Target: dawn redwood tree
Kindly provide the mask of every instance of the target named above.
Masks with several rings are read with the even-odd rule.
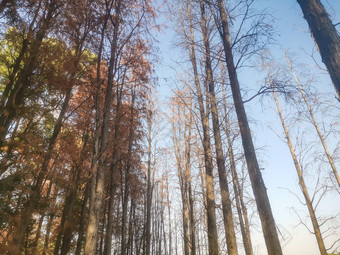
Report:
[[[228,151],[229,162],[230,170],[232,177],[233,187],[236,205],[239,221],[243,242],[244,247],[246,255],[253,255],[253,251],[251,239],[249,222],[248,217],[247,209],[244,202],[243,191],[241,187],[240,182],[236,168],[236,159],[234,153],[233,144],[233,140],[232,136],[231,131],[230,117],[228,115],[228,111],[227,96],[225,90],[225,80],[223,72],[224,68],[225,68],[223,64],[222,59],[220,62],[222,86],[223,108],[223,112],[225,121],[224,130],[226,135],[228,147],[227,151]]]
[[[298,161],[294,147],[291,141],[291,138],[283,116],[281,108],[277,97],[275,91],[275,83],[281,81],[276,81],[272,76],[270,72],[268,64],[263,60],[263,65],[267,73],[268,81],[271,87],[273,96],[277,109],[278,114],[282,125],[287,142],[294,164],[298,177],[301,190],[305,199],[305,201],[312,223],[315,237],[316,237],[319,249],[321,255],[327,255],[327,254],[319,223],[314,210],[312,202],[314,200],[310,196],[304,179],[303,172]]]
[[[208,31],[207,27],[206,12],[205,10],[206,8],[204,1],[200,0],[201,20],[201,25],[204,48],[205,72],[205,77],[208,88],[208,100],[210,104],[213,128],[214,139],[215,143],[216,157],[218,172],[221,194],[222,206],[224,223],[228,253],[229,254],[234,255],[238,253],[237,249],[233,218],[231,204],[230,194],[228,184],[226,171],[225,164],[225,158],[222,143],[219,120],[216,96],[215,93],[215,82],[213,76],[213,71],[211,59],[210,45]]]
[[[64,99],[57,119],[53,125],[52,132],[47,140],[47,147],[44,153],[40,168],[36,170],[37,172],[37,176],[32,187],[24,209],[19,218],[15,223],[14,231],[11,244],[9,248],[13,250],[16,247],[20,248],[22,245],[25,232],[34,212],[39,207],[40,194],[47,176],[48,171],[50,171],[50,163],[53,156],[53,151],[56,145],[69,104],[72,94],[72,90],[77,82],[77,76],[81,70],[80,63],[83,59],[83,44],[79,44],[81,40],[78,41],[72,41],[72,50],[65,49],[66,54],[63,58],[59,58],[61,70],[64,70],[63,77],[62,75],[54,77],[48,73],[47,73],[49,81],[52,84],[59,81],[65,82],[60,89],[64,95]],[[41,43],[41,50],[40,55],[44,54],[48,55],[51,53],[46,53],[44,48],[46,42]],[[47,64],[54,65],[54,60],[53,59],[48,62],[48,58],[42,56],[43,64],[45,60]],[[51,42],[51,46],[56,43],[60,43],[60,45],[65,45],[61,42]],[[67,74],[69,79],[66,82],[64,79]],[[47,65],[42,66],[48,70]],[[73,49],[74,55],[71,53]],[[49,68],[53,70],[53,66]],[[61,57],[63,55],[59,53]]]
[[[255,148],[253,143],[250,129],[241,94],[240,87],[234,62],[229,27],[229,23],[223,0],[217,0],[217,4],[220,17],[220,24],[216,24],[221,27],[220,33],[224,49],[225,56],[229,77],[234,103],[239,125],[246,160],[249,174],[256,202],[259,215],[261,220],[263,233],[267,249],[269,255],[281,255],[282,251],[277,232],[275,223],[266,189],[259,166],[256,155]]]
[[[193,136],[192,132],[193,126],[192,97],[190,97],[187,89],[180,90],[178,88],[172,98],[172,114],[171,118],[172,134],[172,138],[175,154],[177,170],[182,200],[182,219],[184,246],[184,255],[196,254],[196,246],[195,229],[194,204],[192,192],[192,176],[191,172],[192,164],[192,144]]]
[[[323,62],[326,66],[339,98],[340,96],[340,36],[335,26],[332,22],[327,12],[322,4],[320,0],[296,0],[300,6],[304,16],[309,26],[312,36],[316,43],[321,56]]]
[[[204,107],[204,99],[198,70],[198,62],[196,54],[196,46],[194,38],[194,29],[192,19],[192,14],[191,10],[193,1],[189,0],[184,3],[188,21],[189,22],[187,30],[184,24],[184,20],[181,21],[184,37],[185,35],[185,47],[187,48],[189,55],[193,73],[195,86],[199,108],[200,118],[202,124],[203,134],[203,142],[205,174],[205,189],[207,221],[209,254],[214,255],[219,254],[219,245],[218,241],[216,220],[215,203],[215,196],[213,176],[213,169],[211,145],[210,134],[209,113],[209,107]]]
[[[105,19],[109,19],[108,15],[111,15],[112,9],[115,13],[114,18],[111,22],[113,26],[113,30],[111,35],[110,56],[108,71],[108,80],[106,88],[104,104],[102,111],[102,119],[100,123],[97,123],[96,130],[95,153],[93,161],[93,167],[91,180],[89,217],[86,235],[86,240],[84,253],[85,255],[96,254],[98,229],[100,217],[100,213],[102,209],[104,191],[105,187],[105,180],[106,156],[106,152],[109,142],[109,127],[110,111],[112,100],[112,94],[115,70],[117,58],[116,59],[118,40],[118,34],[121,22],[121,9],[122,5],[121,0],[115,1],[111,0],[106,6],[105,13],[106,11]],[[97,93],[96,98],[100,97]],[[98,111],[97,114],[101,114]],[[98,65],[100,65],[100,61]]]

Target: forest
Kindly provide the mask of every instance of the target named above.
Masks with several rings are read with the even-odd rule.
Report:
[[[303,254],[340,255],[340,250],[340,18],[340,4],[336,1],[316,0],[262,1],[248,0],[0,0],[0,255],[224,255],[290,255]],[[289,24],[277,16],[302,24],[289,38],[285,38],[283,29],[288,29]],[[291,49],[288,41],[300,40],[302,47]],[[289,5],[291,11],[283,13],[282,5]],[[278,9],[270,10],[270,3]]]

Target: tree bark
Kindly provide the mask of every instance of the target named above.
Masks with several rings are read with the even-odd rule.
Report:
[[[169,185],[168,174],[166,177],[166,193],[167,203],[168,215],[169,233],[169,246],[168,251],[169,249],[169,255],[172,255],[172,232],[171,215],[171,205],[169,195]]]
[[[190,60],[193,66],[194,80],[195,85],[198,98],[199,108],[200,114],[203,130],[203,145],[204,153],[205,175],[206,192],[205,194],[207,206],[206,209],[207,214],[208,236],[209,255],[216,255],[220,254],[219,249],[216,222],[215,201],[215,197],[213,175],[213,170],[212,157],[210,137],[209,128],[209,121],[208,117],[205,112],[204,106],[204,102],[199,79],[196,56],[195,49],[194,35],[193,31],[193,27],[191,19],[191,0],[186,1],[187,7],[187,13],[189,21],[189,29],[190,33],[188,37],[186,34],[186,45],[190,56]],[[183,27],[184,30],[184,24]]]
[[[118,0],[115,7],[116,14],[112,41],[111,44],[111,49],[108,73],[108,82],[106,90],[104,107],[103,112],[102,125],[98,125],[97,128],[100,126],[100,136],[98,135],[95,142],[97,149],[95,153],[94,164],[92,170],[93,173],[92,178],[90,201],[89,215],[84,255],[92,255],[96,253],[97,243],[98,229],[100,217],[100,213],[102,208],[105,182],[106,161],[105,156],[108,145],[109,139],[110,111],[112,99],[112,93],[114,74],[114,69],[116,65],[116,61],[118,37],[119,21],[121,4],[122,0]],[[99,61],[98,65],[102,64]]]
[[[338,32],[332,22],[327,12],[322,4],[320,0],[297,0],[297,1],[301,8],[304,16],[308,24],[311,31],[313,37],[317,45],[323,62],[326,66],[330,75],[332,81],[334,85],[339,98],[340,98],[340,36]]]
[[[243,242],[246,255],[253,255],[253,250],[252,246],[248,216],[246,208],[244,204],[242,191],[239,181],[238,175],[236,169],[236,165],[233,148],[233,145],[230,132],[230,124],[228,116],[226,96],[224,84],[226,83],[223,78],[222,84],[223,102],[224,106],[225,124],[225,133],[227,138],[228,148],[229,163],[233,181],[233,186],[235,197],[236,206],[238,214],[240,225]],[[221,73],[223,70],[223,65],[221,61]]]
[[[151,175],[151,165],[152,135],[152,114],[153,114],[151,109],[149,109],[147,115],[148,135],[147,139],[148,143],[148,149],[147,156],[148,154],[147,167],[147,187],[146,208],[146,224],[145,243],[145,254],[143,255],[150,255],[151,235],[151,214],[152,196]]]
[[[256,155],[248,122],[241,95],[240,88],[232,53],[229,28],[226,11],[222,0],[217,0],[221,21],[222,31],[221,35],[223,43],[227,66],[234,102],[242,139],[243,146],[247,163],[248,170],[261,222],[265,241],[267,249],[269,255],[282,255],[282,251],[277,232],[274,218],[271,209],[269,200],[264,182],[259,167]]]
[[[227,246],[228,254],[233,255],[238,254],[233,219],[230,196],[225,166],[225,161],[220,131],[220,127],[216,100],[212,66],[211,62],[210,47],[206,22],[204,0],[200,0],[201,16],[201,22],[203,42],[205,50],[204,54],[205,58],[206,77],[208,86],[209,94],[209,99],[212,118],[213,129],[215,144],[216,156],[220,187],[224,223]]]

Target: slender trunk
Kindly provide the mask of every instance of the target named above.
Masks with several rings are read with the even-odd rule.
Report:
[[[37,247],[41,234],[41,230],[46,214],[45,210],[41,215],[38,226],[36,234],[35,239],[32,246],[32,254],[35,254],[37,249]],[[45,200],[49,199],[52,188],[53,183],[51,182],[50,182],[46,196]]]
[[[123,195],[122,200],[122,218],[121,237],[121,255],[125,255],[127,251],[126,233],[127,217],[128,211],[129,193],[130,193],[129,190],[128,177],[126,177],[125,180],[125,186]],[[127,176],[130,173],[126,173]]]
[[[221,35],[223,43],[229,76],[233,97],[242,139],[243,146],[247,163],[250,178],[262,226],[263,233],[267,249],[269,255],[281,255],[282,251],[277,232],[274,218],[271,209],[269,200],[264,182],[259,167],[248,122],[241,95],[240,88],[234,63],[230,39],[229,28],[226,11],[222,0],[218,0],[218,4],[221,20],[222,31]]]
[[[205,11],[205,5],[203,0],[200,0],[201,16],[201,20],[202,34],[205,51],[204,53],[205,57],[206,77],[208,85],[210,105],[211,109],[213,128],[217,161],[217,165],[219,176],[219,181],[220,185],[223,215],[226,238],[228,254],[232,255],[236,255],[238,253],[237,249],[235,232],[234,227],[230,196],[225,166],[224,152],[223,152],[219,120],[215,92],[210,52],[210,46],[206,22]]]
[[[180,171],[182,170],[178,169],[179,173],[177,174],[182,175],[182,176],[180,176],[181,181],[181,185],[182,205],[182,210],[183,232],[184,252],[185,255],[189,255],[190,246],[189,231],[188,233],[189,227],[189,215],[187,197],[186,192],[187,190],[183,176],[183,172],[182,174]]]
[[[169,187],[168,174],[166,177],[166,183],[167,195],[166,193],[167,198],[167,202],[168,216],[169,232],[169,255],[172,255],[172,234],[171,213],[171,205],[169,195]]]
[[[106,160],[105,157],[109,141],[110,110],[112,99],[112,93],[114,74],[114,68],[116,65],[116,59],[118,38],[119,20],[121,4],[121,0],[116,3],[115,10],[116,12],[113,36],[111,44],[111,53],[108,71],[108,82],[106,90],[102,121],[100,136],[98,135],[95,142],[97,147],[95,155],[94,164],[92,170],[93,174],[92,179],[90,201],[89,215],[84,255],[92,255],[96,253],[97,243],[98,229],[103,200],[105,181]],[[99,126],[97,122],[97,127]]]
[[[192,190],[191,179],[189,183],[188,182],[189,187],[188,188],[189,203],[190,221],[190,236],[191,240],[190,244],[191,250],[191,255],[195,255],[196,253],[196,240],[195,236],[196,232],[196,223],[194,215],[195,210],[194,205],[194,199],[192,194]]]
[[[212,156],[210,139],[209,126],[209,121],[208,117],[205,112],[204,107],[204,102],[200,84],[199,79],[196,57],[194,39],[193,28],[191,18],[191,1],[187,1],[187,12],[190,24],[189,27],[190,32],[190,36],[187,40],[187,46],[193,68],[196,89],[198,97],[199,109],[202,123],[203,131],[203,138],[204,158],[206,174],[205,174],[207,209],[208,236],[209,250],[209,255],[219,255],[219,249],[217,231],[216,223],[215,200],[214,188],[213,173]]]
[[[127,253],[128,255],[133,254],[133,239],[134,235],[133,230],[134,210],[134,204],[132,196],[130,199],[130,210],[128,228],[128,244]]]
[[[235,196],[236,206],[238,214],[243,242],[246,255],[253,255],[252,243],[251,241],[250,230],[247,212],[246,208],[244,204],[242,192],[239,182],[238,175],[236,169],[236,164],[233,150],[233,146],[230,133],[230,124],[228,119],[227,110],[226,93],[225,95],[224,80],[222,83],[223,102],[224,104],[225,126],[225,133],[227,138],[228,148],[228,153],[233,182],[233,187]],[[223,65],[221,65],[221,70],[223,70]]]
[[[113,163],[111,167],[111,177],[109,194],[110,194],[108,203],[109,203],[108,215],[108,219],[106,233],[106,237],[104,249],[104,255],[109,255],[111,254],[112,246],[113,224],[114,214],[114,200],[117,187],[116,182],[115,184],[116,174],[116,167],[117,167],[115,163]]]
[[[308,191],[307,187],[304,180],[303,173],[298,162],[295,151],[291,142],[290,135],[286,126],[285,123],[278,100],[274,91],[274,86],[268,70],[266,65],[264,64],[267,72],[268,78],[272,88],[273,95],[277,108],[278,112],[285,135],[294,164],[299,179],[299,183],[300,187],[305,199],[306,205],[308,209],[311,219],[314,231],[317,241],[320,252],[321,255],[327,255],[326,249],[323,240],[319,225],[317,219]]]
[[[84,238],[84,234],[86,218],[86,207],[88,199],[89,187],[89,185],[87,185],[85,190],[84,192],[84,196],[82,204],[82,208],[81,210],[79,227],[78,232],[78,237],[77,242],[75,255],[79,255],[81,254],[82,246]]]
[[[149,110],[147,115],[148,131],[148,139],[147,137],[148,143],[148,149],[147,156],[148,154],[147,169],[147,195],[146,200],[147,198],[146,204],[146,219],[145,248],[145,254],[143,255],[150,255],[150,249],[151,221],[151,211],[152,197],[151,176],[151,154],[152,138],[151,134],[152,130],[152,110]]]
[[[330,75],[330,76],[339,98],[340,96],[340,36],[337,30],[333,24],[327,12],[322,4],[320,0],[297,0],[297,1],[301,8],[304,16],[308,24],[312,34],[313,38],[317,45],[323,62],[326,66]]]
[[[313,124],[324,149],[325,153],[330,164],[335,178],[339,187],[340,187],[340,179],[339,175],[335,166],[335,164],[329,152],[323,136],[320,130],[316,121],[312,110],[309,104],[305,94],[301,85],[296,75],[292,66],[292,64],[288,58],[287,54],[285,54],[286,60],[290,68],[295,80],[301,94],[305,102],[306,106],[308,110]]]
[[[104,244],[105,234],[106,225],[107,209],[108,201],[106,200],[104,200],[104,204],[102,216],[101,223],[101,231],[99,236],[100,242],[99,240],[99,245],[97,249],[97,253],[95,254],[102,255],[103,255],[104,249]],[[108,194],[108,191],[107,192]]]
[[[79,187],[81,181],[82,165],[75,162],[74,161],[74,165],[72,169],[71,183],[65,199],[63,212],[55,247],[54,254],[58,255],[61,247],[61,255],[68,254],[71,246],[71,242],[73,234],[76,225],[73,223],[76,221],[74,213],[74,206],[76,202],[77,195]],[[83,136],[83,141],[82,148],[80,154],[80,159],[83,160],[86,156],[86,152],[87,142],[88,136],[86,130]]]
[[[108,224],[106,232],[106,237],[104,251],[104,255],[111,255],[112,240],[113,230],[113,220],[114,202],[114,198],[116,190],[117,184],[116,186],[117,170],[118,166],[119,152],[118,143],[120,135],[119,127],[120,123],[120,117],[121,94],[118,90],[118,85],[117,88],[117,96],[116,115],[114,129],[114,145],[112,159],[113,157],[113,163],[111,164],[110,179],[109,203],[108,216]]]
[[[50,254],[48,252],[49,241],[51,230],[52,225],[54,216],[53,214],[50,214],[49,217],[46,229],[45,239],[43,249],[42,255]]]

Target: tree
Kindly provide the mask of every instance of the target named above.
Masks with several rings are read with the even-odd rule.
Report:
[[[213,72],[211,60],[210,46],[208,33],[207,29],[207,25],[205,8],[205,4],[203,0],[200,1],[201,19],[202,35],[204,47],[204,53],[206,82],[208,86],[209,95],[208,96],[208,100],[211,111],[212,120],[214,137],[216,154],[216,158],[218,171],[221,194],[222,206],[226,238],[228,253],[233,255],[238,253],[237,249],[235,232],[234,227],[230,196],[225,165],[225,161],[222,143],[220,128],[218,111],[215,93],[215,84],[213,76]]]
[[[339,33],[336,28],[333,24],[327,12],[322,4],[320,0],[297,0],[300,6],[304,16],[308,24],[311,31],[312,36],[316,43],[324,64],[326,65],[332,81],[335,87],[338,97],[340,97],[340,37]]]
[[[280,105],[275,92],[275,83],[279,83],[281,81],[275,81],[272,77],[269,70],[267,63],[263,59],[263,65],[266,70],[269,83],[272,89],[273,96],[277,109],[287,142],[294,164],[299,180],[299,184],[305,200],[313,226],[315,237],[316,237],[320,252],[320,254],[327,255],[325,246],[320,228],[312,203],[312,199],[311,199],[303,176],[303,172],[299,164],[293,145],[291,141],[290,135],[283,116]]]
[[[194,29],[193,24],[191,18],[191,1],[185,1],[185,9],[189,23],[188,32],[185,29],[184,20],[181,21],[184,37],[185,35],[185,46],[188,51],[193,71],[195,88],[196,89],[197,99],[199,106],[199,110],[201,123],[203,130],[203,141],[205,173],[205,187],[207,207],[208,242],[209,246],[209,254],[214,255],[219,254],[219,248],[216,224],[215,197],[213,175],[212,153],[211,148],[210,134],[209,129],[210,129],[209,118],[209,107],[204,108],[204,100],[199,77],[197,60],[196,53],[196,47],[194,37]]]
[[[281,246],[279,241],[274,218],[272,213],[268,196],[259,167],[247,118],[243,103],[238,79],[233,57],[229,28],[229,22],[227,18],[227,14],[222,0],[217,0],[217,4],[220,16],[220,24],[216,24],[222,28],[220,33],[223,44],[225,56],[229,77],[233,97],[243,144],[249,174],[255,198],[262,225],[263,233],[267,248],[268,254],[273,255],[277,255],[282,254]]]
[[[328,160],[333,172],[336,181],[340,189],[340,178],[335,165],[334,161],[329,152],[324,137],[321,132],[319,127],[314,116],[312,109],[308,101],[304,91],[295,73],[291,62],[286,51],[285,56],[285,57],[293,76],[296,83],[298,87],[298,89],[305,103],[307,108],[313,124],[323,147]]]

